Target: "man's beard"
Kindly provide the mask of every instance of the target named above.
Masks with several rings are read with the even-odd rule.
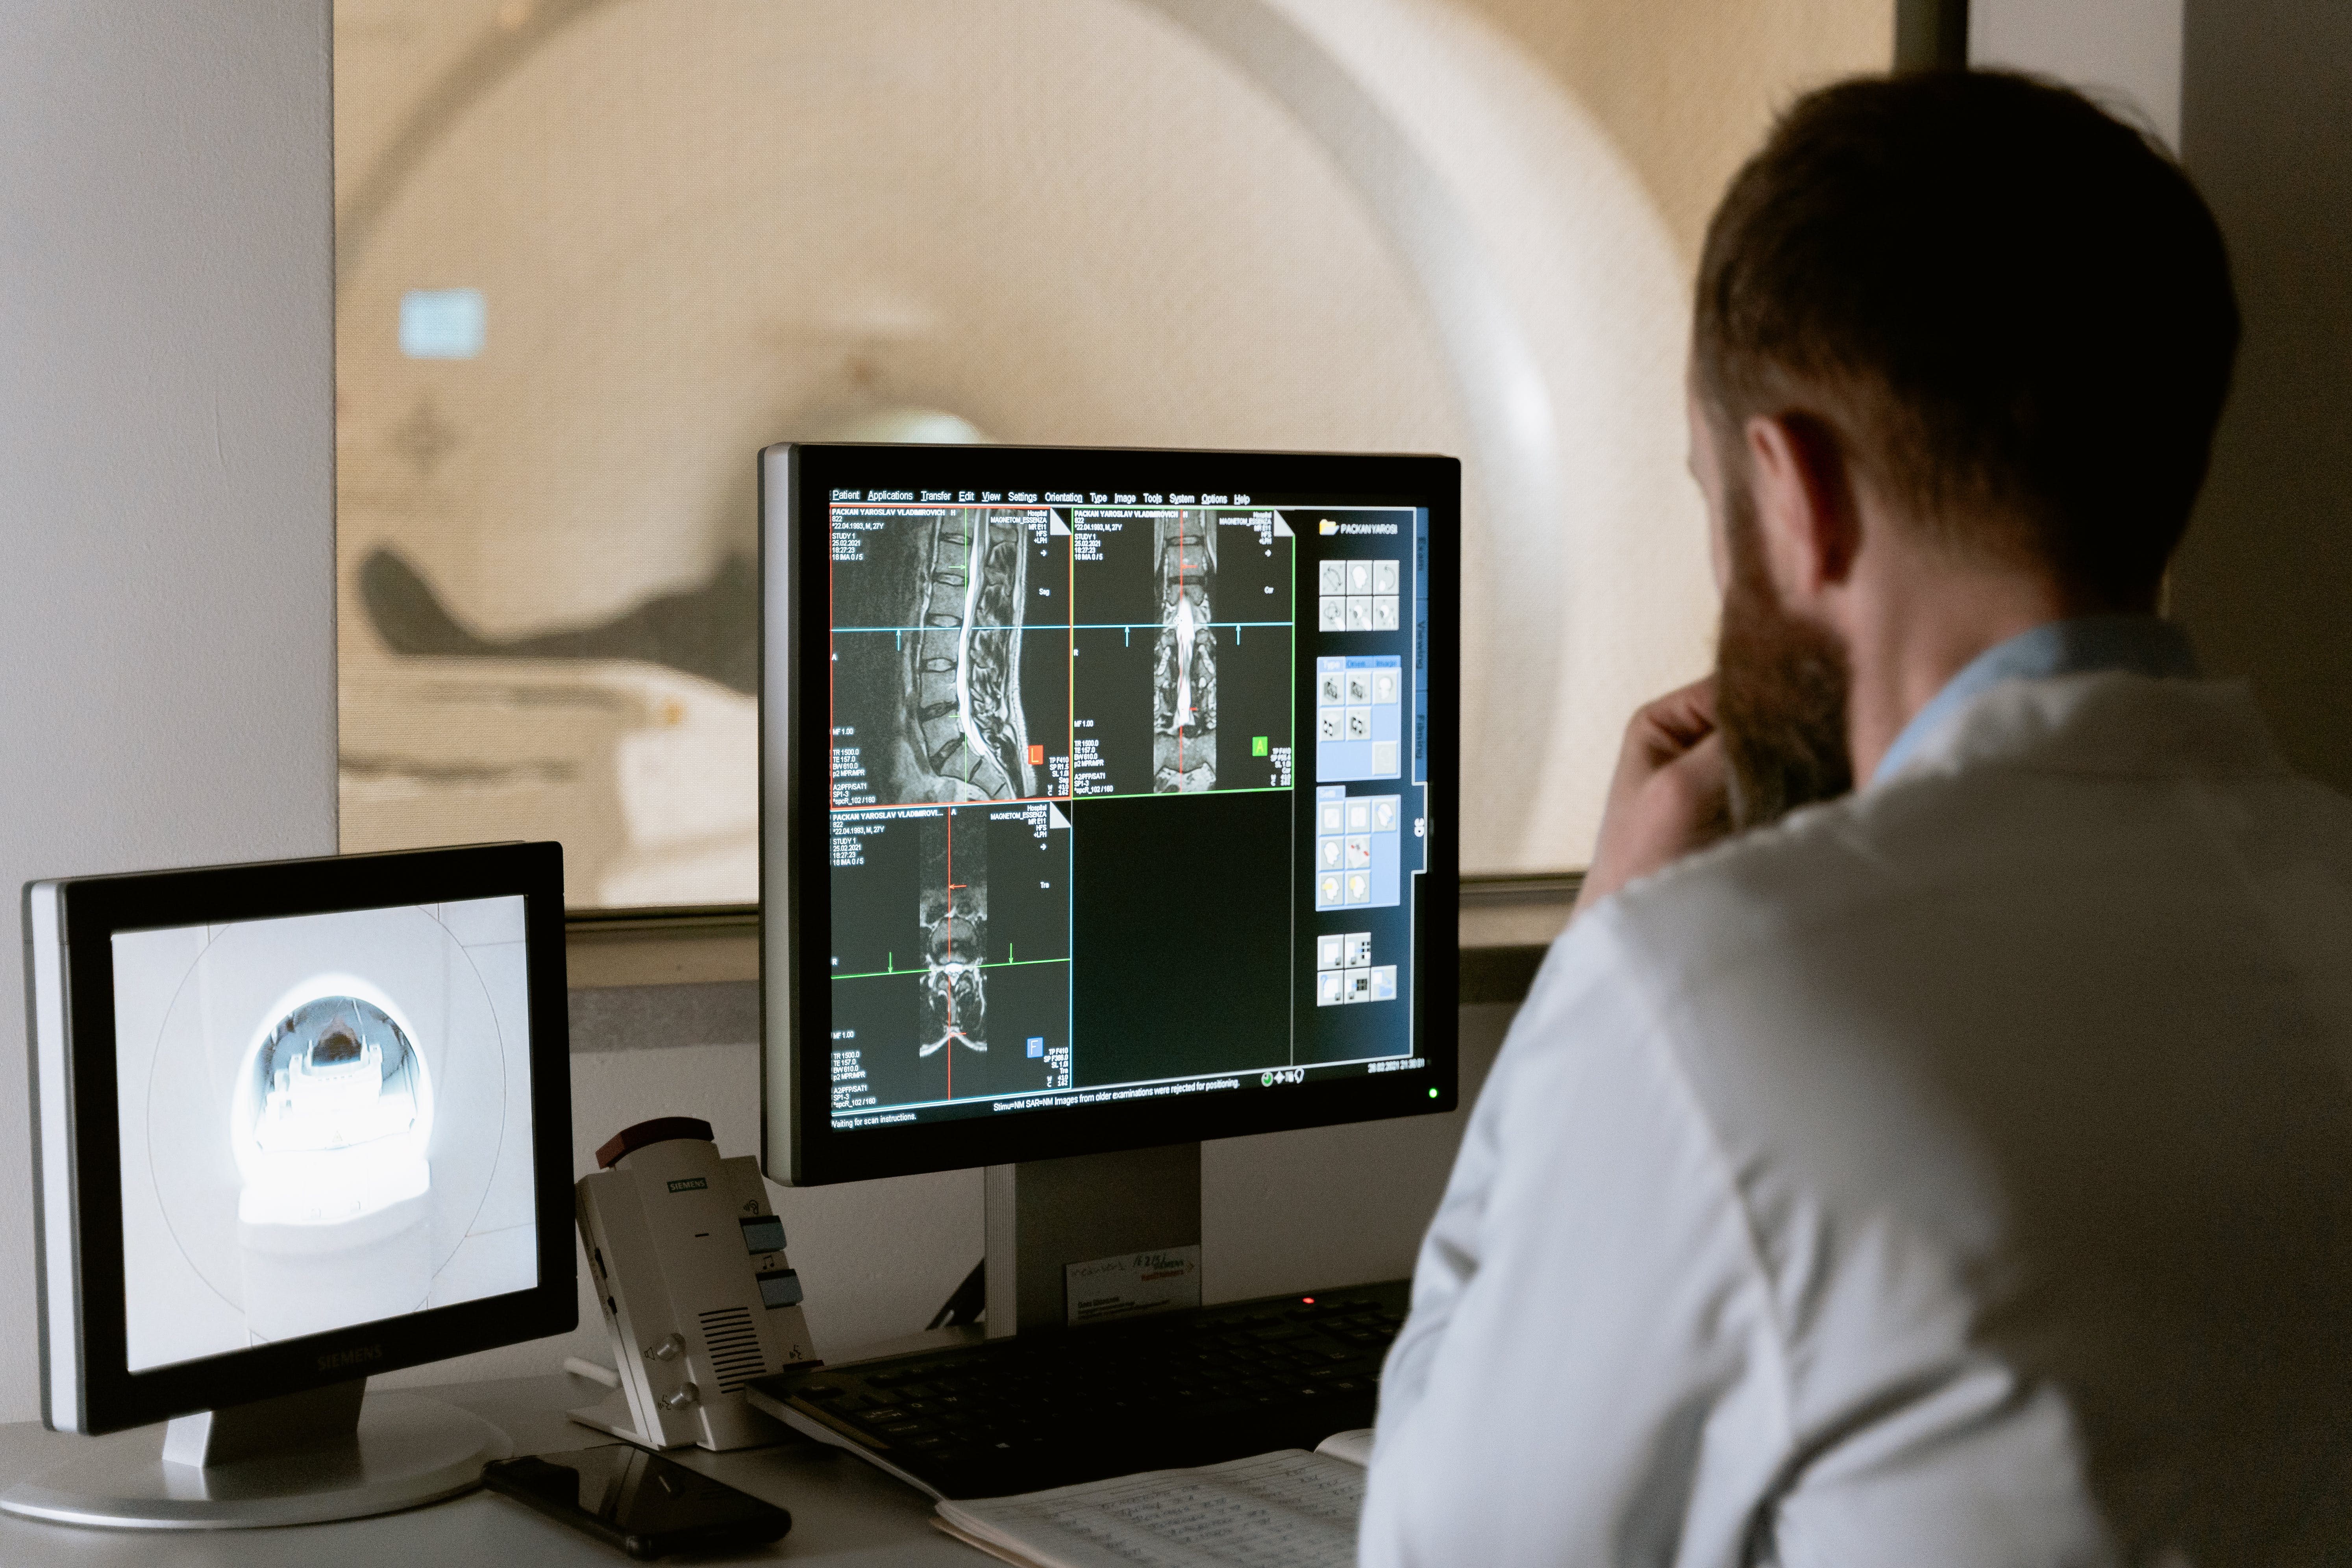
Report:
[[[1853,772],[1846,735],[1851,672],[1844,645],[1826,628],[1791,616],[1782,606],[1769,577],[1752,493],[1736,479],[1727,486],[1726,519],[1730,570],[1721,616],[1715,700],[1717,721],[1730,768],[1730,819],[1736,832],[1767,825],[1799,806],[1838,797],[1852,789]]]

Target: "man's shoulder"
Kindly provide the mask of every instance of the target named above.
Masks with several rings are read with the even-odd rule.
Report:
[[[2011,683],[1979,699],[1948,735],[1897,777],[1705,850],[1625,889],[1606,903],[1610,941],[1636,968],[1663,967],[1681,984],[1774,950],[1836,948],[1843,929],[1933,925],[1940,919],[1979,927],[2000,910],[2023,918],[2042,900],[2067,902],[2112,878],[2233,851],[2265,838],[2270,849],[2352,870],[2352,800],[2288,771],[2269,748],[2242,688],[2105,675]]]
[[[1940,847],[1935,837],[1916,831],[1926,816],[1953,816],[1957,802],[1908,800],[1891,814],[1876,801],[1852,796],[1795,812],[1780,823],[1730,838],[1629,886],[1594,910],[1594,942],[1612,948],[1615,963],[1663,974],[1679,990],[1698,974],[1735,965],[1759,952],[1817,943],[1835,925],[1869,918],[1874,905],[1912,897],[1927,868],[1916,862]]]

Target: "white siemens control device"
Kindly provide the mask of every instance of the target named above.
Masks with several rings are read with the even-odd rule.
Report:
[[[695,1445],[721,1451],[774,1442],[783,1435],[781,1426],[748,1405],[741,1391],[751,1381],[813,1362],[797,1274],[789,1266],[782,1221],[772,1212],[755,1159],[719,1157],[709,1123],[691,1118],[661,1118],[627,1128],[598,1151],[599,1170],[576,1184],[577,1220],[614,1352],[621,1387],[601,1403],[571,1412],[573,1420],[653,1449]]]

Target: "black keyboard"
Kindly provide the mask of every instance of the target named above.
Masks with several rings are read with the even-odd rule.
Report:
[[[748,1385],[751,1404],[805,1428],[812,1421],[890,1469],[948,1499],[1000,1496],[1153,1469],[1209,1464],[1287,1447],[1311,1448],[1335,1432],[1373,1425],[1381,1363],[1406,1313],[1408,1280],[1299,1296],[1282,1296],[1055,1332],[1051,1331],[761,1379]]]

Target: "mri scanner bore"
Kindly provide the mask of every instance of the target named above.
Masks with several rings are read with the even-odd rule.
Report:
[[[116,934],[114,947],[128,1346],[133,1371],[532,1287],[537,1279],[529,1162],[528,1033],[520,897]]]
[[[258,1338],[273,1340],[415,1310],[425,1301],[431,1277],[428,1224],[432,1106],[422,1058],[384,1007],[348,993],[364,984],[336,976],[300,986],[311,995],[283,1016],[259,1044],[230,1104],[229,1132],[243,1178],[237,1204],[237,1235],[248,1323]]]

